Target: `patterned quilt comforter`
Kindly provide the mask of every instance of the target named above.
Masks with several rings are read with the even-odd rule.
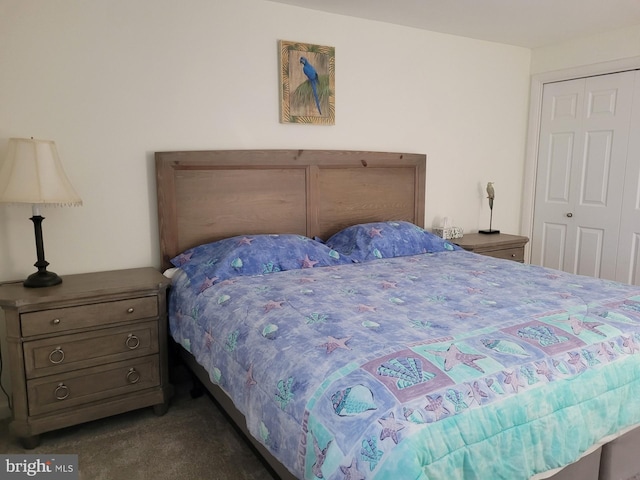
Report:
[[[171,335],[204,367],[246,417],[248,428],[298,479],[522,479],[573,462],[593,444],[624,427],[640,422],[640,288],[483,256],[463,251],[453,251],[376,260],[365,263],[292,270],[265,275],[236,277],[203,289],[193,288],[185,274],[176,275],[169,299]]]

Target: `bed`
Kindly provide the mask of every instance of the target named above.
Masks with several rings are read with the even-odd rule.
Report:
[[[314,150],[165,151],[156,153],[157,191],[162,264],[174,273],[169,299],[170,332],[187,367],[197,376],[281,478],[377,479],[398,478],[567,478],[598,479],[630,478],[640,471],[638,452],[640,415],[640,288],[469,253],[424,231],[426,157],[420,154]]]

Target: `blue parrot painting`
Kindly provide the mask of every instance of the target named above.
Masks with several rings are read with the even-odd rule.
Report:
[[[309,62],[306,57],[302,56],[300,59],[300,63],[303,64],[303,72],[309,80],[311,85],[316,105],[319,113],[322,115],[318,93],[318,74],[314,67]]]

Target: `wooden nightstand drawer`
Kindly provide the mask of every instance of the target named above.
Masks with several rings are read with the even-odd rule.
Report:
[[[465,235],[461,238],[451,240],[451,242],[456,244],[468,251],[491,257],[511,260],[524,263],[524,252],[525,246],[529,239],[525,236],[513,235],[500,233],[496,234],[488,234],[474,233]]]
[[[75,407],[95,401],[104,401],[109,398],[153,387],[160,384],[159,367],[159,359],[158,354],[129,361],[119,362],[42,378],[28,381],[27,384],[29,411],[29,415],[38,415],[58,410]]]
[[[30,379],[52,374],[60,373],[76,369],[158,353],[158,326],[157,321],[149,321],[125,326],[108,328],[84,333],[71,334],[27,342],[24,343],[24,352],[26,376]]]
[[[516,247],[518,248],[513,248],[498,250],[480,250],[476,252],[488,256],[499,258],[513,260],[519,262],[524,262],[524,247]]]
[[[136,268],[65,276],[62,283],[51,287],[26,288],[20,282],[0,284],[0,306],[4,312],[13,403],[13,420],[9,426],[25,448],[30,449],[38,445],[41,433],[149,406],[160,416],[166,412],[172,391],[168,375],[167,346],[166,292],[170,281],[154,268]]]
[[[26,337],[44,334],[58,333],[78,329],[154,317],[158,316],[157,296],[152,296],[109,302],[91,304],[26,313],[21,315],[21,323],[22,335]]]

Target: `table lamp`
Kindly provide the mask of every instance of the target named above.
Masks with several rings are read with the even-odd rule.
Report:
[[[45,259],[42,230],[42,222],[45,218],[40,215],[39,207],[43,205],[72,206],[82,205],[82,201],[72,186],[65,173],[53,141],[21,138],[10,138],[8,144],[7,155],[0,171],[0,203],[19,204],[31,204],[37,254],[37,261],[34,265],[39,270],[27,278],[23,283],[25,287],[36,288],[56,285],[62,282],[61,277],[47,269],[48,263]]]

